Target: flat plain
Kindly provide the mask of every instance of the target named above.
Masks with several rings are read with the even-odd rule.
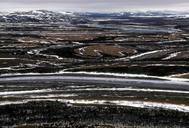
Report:
[[[107,128],[136,127],[141,128],[145,127],[156,128],[179,127],[184,128],[189,127],[189,66],[189,22],[188,13],[164,12],[139,12],[109,13],[87,13],[55,12],[43,10],[35,11],[7,13],[0,13],[0,109],[0,125],[3,127],[30,128],[53,127],[74,128],[80,127],[93,128]]]

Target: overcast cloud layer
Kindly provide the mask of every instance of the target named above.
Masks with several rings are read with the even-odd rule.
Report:
[[[43,9],[52,10],[71,11],[89,11],[94,12],[98,11],[99,12],[104,11],[108,11],[112,12],[117,11],[138,10],[168,10],[185,11],[185,10],[189,11],[189,0],[0,0],[0,11],[10,11],[29,10],[36,10]]]

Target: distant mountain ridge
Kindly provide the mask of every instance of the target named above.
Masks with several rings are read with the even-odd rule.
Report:
[[[0,12],[0,22],[16,23],[23,22],[54,22],[73,23],[85,23],[89,21],[89,19],[93,17],[98,18],[114,17],[119,18],[138,17],[147,17],[145,18],[152,17],[152,18],[159,17],[167,17],[172,18],[170,17],[183,18],[188,18],[189,16],[189,12],[182,12],[164,11],[166,12],[160,11],[148,11],[144,12],[140,11],[132,12],[125,12],[107,13],[97,13],[89,12],[83,13],[85,12],[77,13],[71,12],[53,11],[41,10],[38,10],[34,11],[29,11],[17,12],[13,12],[7,13],[9,12]]]
[[[62,22],[66,23],[77,22],[85,22],[86,19],[85,19],[76,13],[66,12],[56,12],[44,10],[38,10],[36,11],[19,12],[5,13],[0,13],[0,22],[8,22],[12,23],[23,22],[49,22],[47,23],[54,22]]]

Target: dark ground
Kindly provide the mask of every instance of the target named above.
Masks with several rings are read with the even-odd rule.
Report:
[[[179,128],[185,128],[189,126],[189,114],[181,112],[173,111],[167,111],[159,109],[143,109],[126,107],[108,106],[91,106],[93,105],[81,106],[76,105],[71,106],[62,103],[56,102],[30,102],[26,104],[16,105],[10,105],[2,106],[0,110],[1,114],[0,122],[1,126],[11,126],[16,124],[15,128],[29,128],[27,127],[35,128],[33,127],[57,128],[61,127],[62,128],[111,128],[132,127],[140,128],[144,127],[157,128],[169,128],[167,127],[174,128],[172,127]],[[6,116],[6,121],[5,119]]]

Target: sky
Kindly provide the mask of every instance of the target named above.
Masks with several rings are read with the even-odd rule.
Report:
[[[145,11],[146,10],[164,10],[185,11],[189,11],[189,0],[0,0],[0,11],[12,11],[39,10],[41,9],[58,11],[58,10],[62,11],[81,12],[116,12],[120,11],[137,10]]]

